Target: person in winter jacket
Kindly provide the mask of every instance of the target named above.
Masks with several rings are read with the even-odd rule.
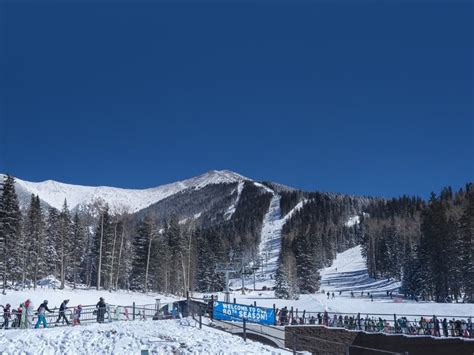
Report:
[[[73,326],[81,324],[80,323],[80,318],[82,310],[82,305],[78,305],[75,309],[74,307],[73,320]]]
[[[22,324],[24,328],[32,328],[33,326],[33,312],[34,314],[33,304],[30,299],[28,299],[24,302],[23,306],[22,315]]]
[[[3,325],[4,329],[8,329],[9,325],[9,321],[11,316],[11,305],[7,303],[5,306],[2,306],[0,305],[4,310],[3,316],[4,320],[4,321]]]
[[[17,318],[15,326],[17,328],[21,328],[22,326],[22,322],[21,324],[22,318],[22,312],[24,307],[23,303],[21,303],[17,310],[16,315],[17,313]]]
[[[65,312],[67,308],[67,305],[69,301],[68,298],[61,303],[59,310],[59,315],[56,321],[57,324],[62,318],[62,324],[64,324],[64,320],[68,326],[69,324],[69,322],[66,316],[65,317]]]
[[[48,302],[49,301],[45,300],[44,301],[39,307],[37,311],[38,317],[37,324],[36,322],[35,328],[39,328],[42,322],[44,328],[46,328],[48,327],[45,316],[45,312],[47,311],[51,313],[53,312],[48,308]]]
[[[106,310],[106,304],[104,298],[100,297],[100,299],[98,303],[96,304],[97,312],[97,322],[100,323],[104,323],[104,319]]]

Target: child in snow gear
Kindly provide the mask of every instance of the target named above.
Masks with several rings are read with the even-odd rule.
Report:
[[[21,313],[21,317],[20,328],[24,329],[31,328],[32,328],[33,318],[33,305],[30,299],[27,299],[22,305]]]
[[[7,303],[6,306],[2,306],[0,305],[4,310],[4,314],[3,315],[4,321],[3,325],[4,329],[8,329],[9,325],[9,321],[11,316],[11,305]]]
[[[82,305],[78,305],[75,309],[74,307],[73,320],[73,326],[81,324],[80,323],[80,318],[82,309]]]
[[[65,320],[66,322],[66,324],[69,325],[69,322],[66,316],[65,317],[65,312],[67,308],[67,305],[69,301],[68,299],[62,302],[59,309],[59,315],[56,321],[57,324],[61,319],[63,319],[62,323],[63,325]]]
[[[44,301],[39,307],[37,311],[38,315],[38,318],[35,328],[39,328],[42,322],[44,328],[46,328],[48,327],[45,316],[45,312],[47,311],[51,313],[53,312],[47,307],[48,302],[49,301],[45,300]]]
[[[98,303],[96,304],[97,312],[97,322],[100,323],[104,323],[104,319],[106,310],[106,304],[104,300],[104,298],[100,297],[100,299]]]

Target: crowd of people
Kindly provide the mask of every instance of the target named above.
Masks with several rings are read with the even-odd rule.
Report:
[[[44,300],[35,311],[32,300],[28,299],[20,304],[18,308],[12,308],[11,304],[0,305],[0,309],[3,309],[3,321],[1,328],[5,329],[14,328],[22,329],[37,328],[48,328],[49,325],[47,319],[47,312],[53,315],[58,309],[58,316],[54,324],[68,325],[76,326],[81,323],[81,315],[84,307],[80,304],[74,307],[68,307],[69,299],[64,300],[58,308],[49,309],[48,300]],[[99,301],[96,305],[93,313],[96,317],[98,323],[104,323],[106,314],[109,310],[104,298],[100,297]],[[128,319],[128,313],[126,310],[124,313]]]
[[[305,324],[316,325],[322,325],[330,327],[338,327],[353,330],[360,330],[370,332],[374,332],[395,333],[411,335],[428,335],[440,337],[459,337],[470,338],[474,337],[472,320],[470,317],[466,320],[462,319],[454,319],[449,320],[446,318],[441,319],[435,316],[431,318],[423,317],[416,319],[410,320],[405,317],[400,317],[390,322],[380,317],[366,315],[365,318],[359,314],[355,315],[330,314],[326,311],[309,315],[305,313],[300,317],[285,307],[278,312],[278,321],[279,325],[301,325]]]

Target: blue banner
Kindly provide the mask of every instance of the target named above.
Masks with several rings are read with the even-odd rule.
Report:
[[[275,321],[275,313],[273,309],[269,308],[257,307],[239,304],[229,303],[222,302],[216,301],[213,307],[213,318],[217,320],[241,321],[245,318],[247,321],[255,323],[270,325],[274,325]]]

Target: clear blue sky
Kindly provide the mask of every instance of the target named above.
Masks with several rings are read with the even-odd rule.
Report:
[[[473,2],[445,1],[365,1],[356,5],[349,1],[263,1],[254,3],[234,2],[163,2],[101,1],[1,2],[1,53],[0,170],[30,181],[53,179],[71,183],[143,188],[190,177],[212,169],[228,169],[256,179],[274,181],[306,189],[389,196],[405,193],[424,195],[449,184],[457,188],[474,179],[473,106]]]

